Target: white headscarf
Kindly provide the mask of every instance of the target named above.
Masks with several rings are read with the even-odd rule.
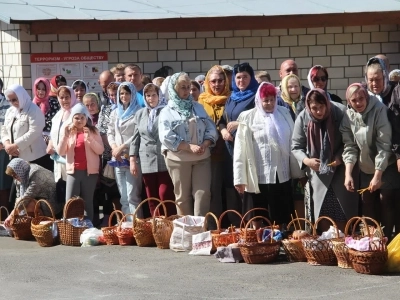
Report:
[[[168,86],[170,79],[171,81],[171,76],[167,76],[161,85],[160,89],[165,98],[166,102],[170,101],[169,100]]]
[[[14,84],[7,88],[8,89],[5,91],[5,95],[8,100],[10,98],[8,97],[11,93],[15,93],[18,99],[19,103],[19,107],[18,109],[13,106],[10,106],[9,110],[10,109],[14,116],[15,117],[19,117],[20,113],[25,110],[26,111],[29,107],[31,103],[32,103],[31,98],[25,89],[21,86],[17,84]]]
[[[150,106],[146,100],[145,95],[143,95],[144,99],[145,106],[149,111],[148,125],[147,126],[149,132],[152,132],[153,126],[155,122],[157,115],[158,110],[166,106],[167,104],[167,102],[162,92],[161,93],[161,89],[159,89],[159,93],[158,94],[159,100],[157,105],[153,108]],[[145,91],[146,87],[147,86],[151,85],[155,85],[156,84],[149,83],[144,88]]]

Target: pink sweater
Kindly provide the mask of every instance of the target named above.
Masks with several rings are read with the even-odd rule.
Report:
[[[88,174],[98,174],[99,172],[100,159],[99,157],[104,151],[104,146],[100,135],[98,132],[95,134],[91,132],[87,140],[84,139],[87,164],[87,170]],[[58,154],[62,156],[66,155],[66,174],[74,174],[74,158],[75,154],[76,134],[73,134],[69,136],[63,136],[60,141],[56,148]]]

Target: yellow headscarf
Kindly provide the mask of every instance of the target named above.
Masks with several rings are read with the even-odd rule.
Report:
[[[301,88],[302,86],[299,77],[294,74],[291,74],[284,77],[281,84],[281,97],[285,102],[289,104],[293,111],[296,112],[295,105],[301,98],[301,93],[302,95]],[[290,96],[288,89],[288,81],[291,79],[296,79],[299,85],[300,90],[298,99],[294,100],[291,99]]]
[[[224,111],[224,107],[227,100],[230,96],[231,92],[229,88],[228,78],[221,66],[215,64],[208,72],[205,79],[204,86],[205,92],[201,93],[199,97],[199,103],[203,105],[208,115],[212,118],[215,123],[220,119]],[[210,86],[209,76],[213,73],[223,73],[225,80],[225,84],[223,92],[219,95],[215,95],[212,90]]]

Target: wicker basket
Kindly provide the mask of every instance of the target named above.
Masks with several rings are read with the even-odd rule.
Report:
[[[153,218],[151,217],[144,219],[139,219],[136,217],[137,213],[143,204],[149,202],[150,200],[155,201],[162,202],[158,199],[153,197],[151,197],[142,201],[137,207],[134,213],[133,222],[133,233],[136,240],[137,245],[141,247],[151,247],[156,246],[156,243],[154,239],[152,227],[152,222],[151,222]]]
[[[58,227],[60,238],[60,244],[68,246],[81,246],[80,239],[80,235],[89,227],[76,227],[69,223],[66,219],[73,218],[83,218],[84,214],[84,200],[79,197],[73,197],[68,201],[64,207],[63,215],[63,219],[56,222]]]
[[[352,269],[353,267],[352,263],[350,259],[349,249],[346,245],[345,242],[345,238],[347,235],[348,237],[349,228],[353,222],[361,218],[359,217],[354,217],[350,219],[349,219],[346,225],[344,232],[345,237],[342,238],[338,237],[339,238],[332,239],[333,250],[337,258],[338,262],[338,266],[341,268],[348,269]]]
[[[117,230],[118,226],[116,225],[112,226],[111,224],[114,214],[118,215],[117,216],[118,224],[123,215],[122,211],[118,210],[115,210],[110,214],[109,219],[108,227],[102,227],[101,229],[103,233],[104,238],[107,245],[117,245],[119,244],[119,240],[117,234]]]
[[[217,217],[212,212],[208,212],[204,217],[204,224],[203,226],[204,232],[207,231],[208,227],[208,222],[207,220],[209,216],[212,216],[214,219],[217,226],[217,229],[215,230],[210,230],[211,235],[212,239],[212,247],[211,251],[212,253],[216,252],[217,248],[217,247],[214,242],[215,238],[219,236],[221,232],[219,222]]]
[[[9,212],[7,208],[8,207],[2,206],[0,206],[0,225],[4,225],[4,221],[2,221],[2,210],[5,210],[7,214],[7,218],[9,216]],[[5,230],[0,230],[0,236],[10,236],[9,231],[4,229]]]
[[[293,262],[306,262],[307,258],[305,254],[303,245],[301,239],[286,239],[282,241],[282,245],[284,249],[287,256],[288,261]],[[287,226],[287,230],[289,230],[292,223],[296,222],[303,221],[307,224],[312,228],[312,224],[309,220],[302,218],[296,218],[289,222]]]
[[[329,220],[333,224],[336,229],[337,237],[339,236],[336,224],[330,217],[320,216],[316,221],[313,227],[313,236],[302,239],[302,243],[304,248],[305,255],[307,259],[308,264],[313,265],[337,265],[337,259],[334,252],[333,253],[333,248],[331,239],[326,240],[318,241],[319,236],[317,236],[316,231],[317,226],[320,220],[325,219]]]
[[[222,233],[229,229],[220,229],[221,233],[219,234],[216,234],[212,236],[213,240],[213,244],[216,248],[219,247],[225,247],[233,243],[235,243],[239,242],[240,237],[240,233],[235,231],[233,227],[231,227],[231,232],[221,234]],[[228,213],[233,213],[237,214],[242,220],[242,217],[240,213],[235,210],[228,210],[224,212],[223,212],[220,217],[217,224],[218,228],[220,228],[222,223],[223,217]]]
[[[25,197],[19,201],[18,206],[22,205],[24,209],[26,215],[19,215],[19,209],[16,207],[12,216],[10,227],[13,230],[14,238],[18,240],[33,240],[34,238],[32,234],[31,227],[31,222],[33,217],[28,214],[26,207],[33,201],[36,205],[36,200],[29,197]]]
[[[244,242],[240,241],[239,244],[240,251],[245,262],[249,264],[263,264],[270,263],[276,260],[279,254],[280,246],[280,242],[272,240],[265,242]],[[244,241],[248,240],[246,236],[248,226],[250,225],[252,221],[256,219],[261,218],[267,221],[271,228],[273,228],[269,220],[264,217],[259,216],[253,218],[248,221],[244,229],[244,234],[245,236]]]
[[[376,249],[372,249],[371,244],[370,245],[370,251],[358,251],[350,248],[349,251],[350,259],[356,272],[363,274],[378,275],[384,273],[385,269],[385,265],[388,259],[388,253],[386,245],[386,242],[383,237],[384,235],[380,226],[374,219],[367,217],[363,217],[358,220],[353,228],[352,235],[353,238],[360,238],[354,236],[355,227],[359,222],[363,222],[365,227],[367,229],[369,238],[373,238],[373,234],[370,233],[369,228],[366,220],[369,220],[375,224],[380,233],[381,238],[380,238]]]
[[[152,222],[153,234],[155,242],[156,242],[157,248],[162,249],[169,249],[169,244],[173,229],[173,220],[182,217],[181,215],[163,216],[158,216],[154,215]],[[172,203],[179,207],[174,201],[170,200],[165,200],[159,203],[154,211],[157,212],[162,205],[165,213],[167,211],[164,203]]]
[[[253,229],[246,229],[246,227],[242,227],[246,224],[245,222],[247,214],[248,215],[252,212],[258,210],[260,210],[268,212],[268,210],[264,208],[254,208],[247,211],[243,216],[240,225],[240,240],[241,242],[254,243],[258,242],[257,235],[257,230]]]
[[[126,215],[122,217],[118,225],[116,233],[117,237],[118,237],[119,245],[124,246],[136,245],[136,241],[134,237],[133,230],[133,228],[123,228],[121,227],[123,222],[125,221],[127,216],[131,216],[134,217],[134,215],[132,214],[126,214]]]
[[[32,234],[40,246],[44,247],[48,247],[56,245],[59,241],[58,234],[54,238],[53,233],[53,226],[56,219],[55,218],[54,212],[50,204],[46,200],[42,199],[36,202],[34,214],[35,214],[33,220],[32,218],[31,227]],[[41,203],[43,203],[48,206],[52,217],[42,216],[39,215],[39,210]],[[43,221],[49,221],[45,224],[39,224]]]

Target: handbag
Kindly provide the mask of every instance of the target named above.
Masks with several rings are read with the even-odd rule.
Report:
[[[110,179],[115,180],[115,176],[114,167],[110,166],[112,165],[107,164],[106,165],[103,170],[103,177]]]

